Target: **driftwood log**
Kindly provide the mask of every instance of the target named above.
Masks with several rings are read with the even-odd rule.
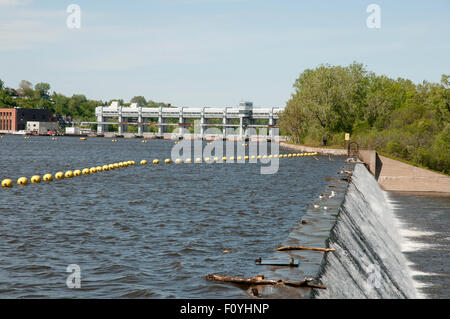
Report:
[[[284,246],[276,248],[277,251],[281,251],[296,250],[306,250],[319,251],[326,252],[335,251],[335,249],[329,248],[320,248],[301,246]]]
[[[237,284],[247,285],[251,286],[256,285],[275,285],[280,284],[288,286],[297,287],[306,287],[322,289],[326,289],[326,287],[322,285],[312,283],[312,279],[306,278],[298,282],[292,281],[287,281],[279,279],[278,280],[270,279],[265,279],[263,275],[259,275],[248,278],[243,277],[225,276],[218,275],[214,274],[209,274],[205,276],[207,280],[215,281],[226,282]]]

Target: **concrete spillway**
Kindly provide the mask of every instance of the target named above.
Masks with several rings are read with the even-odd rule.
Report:
[[[374,178],[363,165],[356,165],[346,194],[335,223],[326,242],[327,246],[337,249],[332,253],[327,253],[323,259],[317,277],[328,288],[324,290],[314,290],[312,296],[318,298],[415,298],[420,297],[408,266],[408,262],[401,250],[402,238],[399,232],[399,224],[383,192]]]

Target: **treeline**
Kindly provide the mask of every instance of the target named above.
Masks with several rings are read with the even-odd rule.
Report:
[[[415,84],[410,80],[399,78],[395,80],[382,75],[380,76],[368,71],[362,64],[354,63],[346,67],[322,65],[314,69],[306,69],[293,84],[295,90],[280,118],[281,133],[290,136],[293,142],[309,145],[345,146],[344,135],[350,132],[352,141],[356,141],[361,148],[375,149],[416,164],[449,174],[450,170],[450,75],[442,75],[441,83],[430,83],[425,81],[420,84]]]
[[[128,106],[132,103],[138,103],[140,106],[153,107],[165,106],[167,104],[160,102],[148,101],[142,96],[137,96],[132,98],[128,104],[121,99],[116,99],[108,101],[94,100],[87,99],[85,95],[81,94],[75,94],[70,97],[54,92],[50,95],[50,84],[41,82],[34,85],[28,81],[22,80],[17,89],[4,87],[4,83],[0,78],[0,108],[9,108],[16,107],[29,108],[46,109],[50,110],[53,114],[76,120],[89,121],[95,121],[95,107],[102,105],[109,105],[113,101],[119,101],[121,105]]]

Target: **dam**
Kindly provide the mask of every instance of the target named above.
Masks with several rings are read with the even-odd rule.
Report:
[[[182,107],[161,107],[157,108],[143,107],[139,107],[137,103],[133,103],[128,107],[124,107],[115,101],[109,106],[101,106],[97,107],[95,113],[97,118],[97,122],[84,122],[81,124],[97,124],[97,134],[103,134],[107,132],[108,125],[118,125],[118,129],[117,134],[121,135],[125,133],[129,125],[137,126],[138,131],[137,135],[142,137],[148,126],[157,126],[157,132],[154,136],[161,137],[168,133],[168,126],[174,126],[180,130],[177,136],[189,135],[186,129],[193,125],[193,123],[188,123],[188,120],[196,120],[195,128],[198,128],[194,137],[199,138],[205,137],[206,131],[209,127],[213,127],[220,128],[221,132],[213,135],[219,135],[225,139],[230,135],[235,135],[239,140],[249,136],[249,129],[264,128],[267,136],[274,138],[277,134],[277,126],[278,114],[282,109],[277,107],[263,108],[253,107],[253,102],[241,102],[238,107],[226,107],[222,108],[204,107],[200,108]],[[223,123],[207,123],[213,119],[218,119]],[[257,123],[264,120],[265,124]],[[175,120],[175,123],[169,121],[170,119]]]

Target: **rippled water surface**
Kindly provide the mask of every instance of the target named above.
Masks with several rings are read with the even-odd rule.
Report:
[[[11,178],[14,182],[20,177],[82,168],[129,160],[137,161],[137,165],[112,171],[36,185],[16,186],[10,189],[0,189],[0,298],[32,297],[69,298],[115,298],[119,297],[182,298],[247,298],[247,294],[234,286],[206,281],[204,276],[209,273],[249,276],[257,274],[260,269],[255,269],[254,259],[270,257],[275,249],[298,223],[307,207],[326,186],[325,178],[335,175],[342,165],[343,159],[330,160],[324,156],[281,159],[279,171],[272,175],[260,175],[260,164],[165,164],[140,166],[138,161],[169,158],[174,141],[154,140],[142,144],[140,139],[120,139],[118,143],[106,138],[89,138],[86,142],[73,137],[60,137],[55,142],[49,137],[33,137],[27,140],[20,136],[5,136],[0,142],[0,180]],[[81,269],[81,289],[69,289],[66,285],[68,264],[78,264]]]

